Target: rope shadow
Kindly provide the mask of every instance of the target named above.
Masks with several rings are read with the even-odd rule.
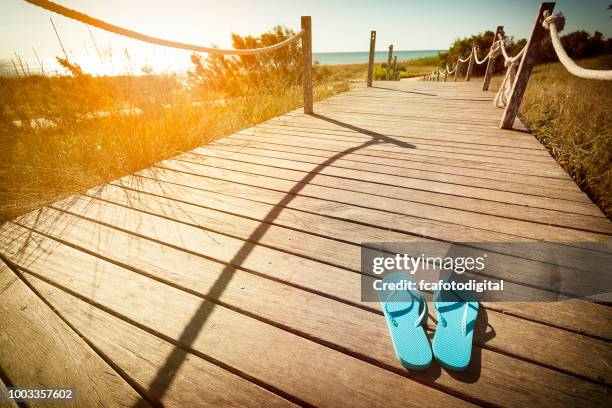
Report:
[[[390,137],[318,114],[314,114],[310,116],[368,135],[373,139],[340,152],[324,161],[298,181],[268,213],[221,272],[214,284],[204,298],[218,300],[232,279],[236,268],[243,263],[283,210],[306,185],[311,181],[325,168],[341,158],[356,151],[374,145],[384,143],[391,143],[403,148],[416,148],[414,145],[394,139]],[[154,379],[149,385],[147,393],[161,400],[167,391],[176,373],[184,362],[188,355],[184,349],[189,350],[217,305],[211,301],[205,300],[200,305],[183,331],[177,341],[180,347],[175,347],[173,351],[167,358],[163,366],[158,369]],[[140,400],[133,407],[142,408],[147,405],[144,400]],[[295,397],[284,395],[285,397],[295,401]],[[282,395],[282,391],[275,389],[273,391]],[[259,384],[269,388],[266,384]]]

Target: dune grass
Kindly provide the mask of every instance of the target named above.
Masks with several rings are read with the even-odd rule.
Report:
[[[410,60],[398,61],[399,79],[405,78],[422,77],[429,74],[433,70],[436,68],[440,60],[439,56],[433,56],[429,57],[424,57]],[[374,69],[373,76],[375,80],[384,80],[386,77],[387,63],[383,63],[381,64],[375,64]]]
[[[189,89],[181,78],[173,75],[148,75],[116,77],[50,77],[0,78],[0,223],[68,196],[146,168],[153,164],[242,129],[249,127],[303,106],[301,87],[272,82],[243,97],[233,98],[209,95],[206,99]],[[348,67],[315,70],[314,98],[320,100],[349,89],[349,83],[345,79]]]
[[[520,118],[530,130],[550,152],[583,190],[587,193],[609,218],[612,217],[612,83],[606,81],[584,80],[570,74],[558,62],[536,66],[530,80],[520,110]],[[612,69],[612,55],[578,61],[581,66],[596,69]]]

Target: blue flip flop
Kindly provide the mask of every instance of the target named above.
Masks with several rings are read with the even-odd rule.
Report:
[[[438,322],[433,340],[433,353],[437,362],[448,370],[459,371],[464,369],[470,364],[473,336],[478,309],[478,303],[471,292],[449,291],[437,291],[434,296],[434,305],[438,318]]]
[[[432,360],[432,352],[429,342],[422,325],[427,313],[427,303],[420,292],[416,290],[383,290],[379,292],[379,298],[386,320],[396,355],[399,361],[407,368],[413,370],[424,370],[429,366]],[[394,273],[386,276],[382,279],[383,283],[397,283],[403,281],[411,281],[410,277],[402,273]]]

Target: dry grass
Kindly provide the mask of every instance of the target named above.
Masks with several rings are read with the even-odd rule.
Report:
[[[36,77],[20,78],[0,78],[0,141],[0,222],[66,197],[150,166],[155,163],[237,131],[254,125],[302,106],[301,87],[269,86],[248,97],[229,99],[212,98],[201,100],[174,76],[129,77],[121,78],[48,78]],[[317,71],[317,84],[314,90],[316,101],[350,89],[347,80],[340,80],[350,68],[327,67],[324,73]]]
[[[558,63],[537,66],[532,75],[521,106],[520,116],[522,120],[572,177],[576,182],[600,207],[608,217],[612,218],[612,83],[604,81],[586,80],[578,78],[570,74]],[[582,66],[589,68],[604,69],[612,69],[612,55],[577,62]]]

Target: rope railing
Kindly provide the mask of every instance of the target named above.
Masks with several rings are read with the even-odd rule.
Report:
[[[526,44],[514,57],[510,57],[505,47],[505,41],[502,34],[498,34],[501,52],[505,60],[504,65],[506,68],[506,72],[494,99],[495,106],[499,108],[504,108],[506,107],[511,94],[516,74],[516,71],[526,49]]]
[[[302,16],[301,21],[302,29],[295,35],[271,46],[251,49],[224,49],[180,42],[155,37],[118,26],[47,0],[23,0],[28,3],[97,28],[116,34],[141,41],[161,46],[216,55],[249,56],[272,52],[283,48],[300,39],[302,43],[302,77],[304,96],[304,113],[313,114],[312,71],[312,43],[311,20],[310,16]]]
[[[497,56],[500,50],[501,46],[498,41],[495,41],[488,54],[481,60],[478,59],[478,53],[477,55],[478,47],[474,46],[474,61],[479,65],[480,65],[487,61],[491,58]]]
[[[207,53],[207,54],[244,56],[253,55],[274,51],[284,47],[297,40],[304,34],[304,30],[285,40],[271,46],[253,49],[224,49],[191,44],[159,38],[144,34],[115,25],[47,0],[23,0],[29,3],[61,15],[78,21],[91,26],[116,34],[156,45],[197,52]]]
[[[481,60],[478,56],[478,49],[474,44],[469,55],[465,58],[458,57],[456,67],[452,72],[446,64],[445,74],[456,72],[459,64],[469,62],[468,72],[465,81],[469,81],[470,73],[473,63],[482,64],[488,60],[486,73],[483,83],[483,90],[487,90],[495,67],[494,62],[495,58],[500,54],[504,57],[505,74],[494,99],[495,106],[505,109],[500,124],[500,128],[511,129],[515,120],[532,70],[535,64],[537,49],[546,35],[550,35],[551,43],[560,62],[571,74],[584,79],[607,80],[612,80],[612,70],[599,70],[587,69],[579,66],[569,57],[562,44],[559,35],[565,25],[565,17],[561,14],[552,14],[555,3],[549,2],[540,4],[530,36],[524,47],[514,56],[510,56],[506,46],[502,26],[498,26],[494,39],[488,54]],[[437,69],[423,79],[427,80],[439,80],[440,70]]]
[[[558,58],[562,65],[572,74],[581,78],[587,79],[606,80],[612,80],[612,70],[598,70],[586,69],[579,66],[568,56],[559,38],[559,32],[562,31],[565,25],[565,18],[562,13],[556,14],[552,14],[546,11],[543,15],[544,19],[542,25],[545,29],[549,31],[552,44]]]
[[[500,47],[506,63],[508,67],[508,65],[520,60],[522,57],[526,48],[526,44],[513,58],[509,56],[506,49],[505,48],[505,44],[503,36],[500,33],[499,37],[499,41]]]

